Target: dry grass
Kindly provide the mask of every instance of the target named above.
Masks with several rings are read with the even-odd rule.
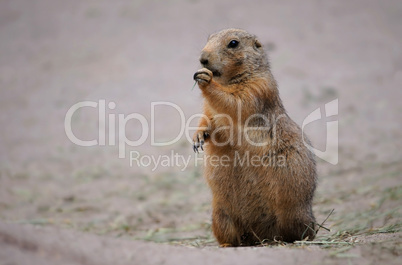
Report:
[[[32,224],[36,225],[65,227],[86,232],[156,242],[166,244],[201,248],[218,246],[211,232],[209,191],[201,175],[201,169],[193,168],[189,172],[175,173],[167,172],[154,175],[136,175],[136,185],[130,186],[132,179],[122,176],[112,180],[122,185],[108,185],[108,175],[99,169],[78,174],[75,178],[74,190],[70,194],[66,194],[48,204],[43,204],[47,199],[41,191],[41,187],[30,187],[21,185],[11,191],[16,198],[15,204],[6,205],[8,210],[26,205],[36,207],[36,211],[27,218],[12,219],[2,218],[12,222]],[[402,199],[402,185],[400,185],[400,165],[395,164],[385,167],[381,166],[374,166],[365,171],[348,171],[336,172],[322,179],[315,200],[315,211],[317,219],[322,227],[314,241],[298,241],[292,244],[282,242],[262,240],[261,246],[267,247],[304,248],[317,247],[328,251],[329,256],[341,258],[353,256],[352,252],[355,247],[367,242],[367,238],[374,237],[386,234],[390,235],[402,232],[402,208],[400,203]],[[97,195],[81,196],[80,191],[106,181],[106,188]],[[392,243],[388,244],[384,240],[377,242],[380,247],[396,253],[401,253],[401,245]],[[358,173],[366,175],[361,181],[353,182],[353,175]],[[119,209],[115,208],[116,204],[110,204],[112,200],[117,200],[117,205],[123,204]],[[133,209],[138,209],[134,214]]]

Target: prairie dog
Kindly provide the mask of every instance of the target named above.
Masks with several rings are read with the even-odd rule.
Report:
[[[312,211],[312,202],[317,180],[316,167],[313,153],[304,145],[301,129],[287,114],[281,101],[276,82],[271,73],[269,64],[265,51],[256,36],[239,29],[227,29],[211,35],[201,53],[200,62],[203,68],[197,71],[194,75],[204,99],[204,118],[200,119],[199,128],[193,139],[195,152],[201,149],[205,150],[206,166],[204,170],[204,176],[212,192],[212,230],[219,244],[223,246],[245,246],[258,244],[265,240],[280,240],[288,242],[306,239],[310,240],[314,239],[316,232],[315,218]]]

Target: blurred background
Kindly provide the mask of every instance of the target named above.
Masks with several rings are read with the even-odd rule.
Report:
[[[183,134],[172,146],[152,146],[150,132],[144,144],[136,147],[126,146],[125,158],[119,158],[119,148],[109,142],[110,115],[116,118],[116,133],[119,115],[140,114],[151,124],[151,102],[162,101],[171,102],[179,107],[187,120],[192,114],[201,113],[202,99],[198,87],[193,88],[192,74],[200,68],[198,58],[209,34],[230,27],[242,28],[258,36],[269,55],[272,71],[279,85],[280,95],[290,116],[300,125],[309,113],[335,99],[339,99],[339,114],[333,120],[339,120],[339,163],[335,166],[317,158],[320,181],[314,208],[319,222],[324,220],[333,208],[336,212],[326,223],[332,232],[321,231],[321,237],[343,237],[372,234],[380,231],[397,232],[401,229],[402,111],[402,49],[402,5],[401,1],[275,1],[202,1],[198,0],[152,1],[108,1],[0,0],[0,221],[62,227],[93,233],[176,244],[199,245],[216,245],[210,231],[210,193],[202,177],[202,166],[195,166],[191,144]],[[98,104],[96,108],[80,108],[72,117],[72,132],[81,140],[98,140],[100,99],[106,102],[106,146],[81,147],[71,142],[65,131],[65,114],[76,102],[91,101]],[[157,106],[155,110],[155,141],[169,141],[179,135],[181,122],[179,112],[170,106]],[[177,166],[143,167],[130,164],[129,153],[136,150],[141,156],[177,154],[192,160],[188,167]],[[306,130],[316,149],[326,151],[326,118],[307,125]],[[133,118],[124,128],[128,139],[135,140],[141,138],[143,125]],[[107,107],[111,101],[115,108]]]

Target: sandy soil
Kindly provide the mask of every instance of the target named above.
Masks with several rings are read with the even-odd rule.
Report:
[[[398,1],[295,1],[218,1],[110,1],[0,0],[0,167],[0,264],[197,264],[393,264],[400,264],[402,249],[402,150],[402,88],[402,26],[402,3]],[[335,209],[324,225],[332,231],[321,230],[315,244],[307,245],[303,243],[252,248],[219,249],[210,232],[210,193],[202,178],[202,166],[194,164],[197,159],[184,135],[174,144],[167,146],[152,146],[150,132],[146,142],[136,147],[126,146],[125,158],[119,158],[119,145],[112,145],[107,132],[105,146],[81,147],[71,142],[65,132],[65,116],[70,107],[81,101],[115,103],[115,108],[106,108],[106,129],[112,128],[110,117],[115,117],[117,130],[118,115],[138,114],[144,117],[151,127],[151,102],[164,101],[173,103],[180,107],[186,119],[201,111],[200,92],[193,87],[192,75],[199,68],[198,55],[210,33],[229,27],[240,27],[258,35],[269,53],[273,73],[279,84],[281,96],[290,116],[299,124],[314,110],[335,99],[339,99],[339,114],[330,120],[339,120],[339,163],[334,166],[318,158],[319,182],[314,208],[317,219],[321,222]],[[172,141],[180,132],[180,115],[170,106],[157,106],[154,117],[155,141]],[[82,140],[98,139],[98,108],[82,108],[73,115],[72,128],[75,135]],[[130,152],[136,152],[145,159],[150,155],[180,156],[191,159],[189,165],[147,166],[130,165]],[[326,148],[326,118],[307,125],[306,130],[316,148],[322,150]],[[132,120],[126,124],[125,132],[128,139],[139,140],[143,127],[140,122]]]

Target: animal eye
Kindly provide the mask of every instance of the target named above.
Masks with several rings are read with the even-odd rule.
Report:
[[[228,45],[228,48],[236,48],[238,46],[239,42],[240,41],[235,40],[231,40]]]

